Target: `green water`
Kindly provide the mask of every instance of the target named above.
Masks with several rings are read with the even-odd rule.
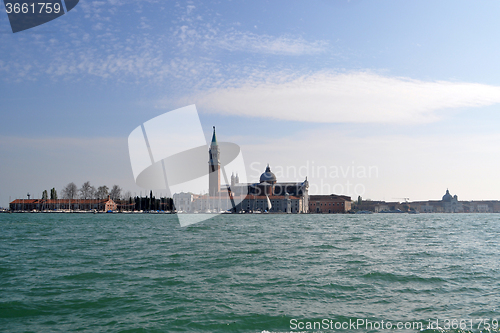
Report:
[[[0,214],[0,332],[295,332],[372,331],[366,327],[333,330],[326,328],[299,329],[298,323],[328,321],[341,323],[358,320],[423,323],[425,329],[428,322],[438,320],[441,327],[449,320],[466,320],[465,331],[485,331],[480,319],[499,320],[500,283],[500,214],[432,214],[312,215],[224,215],[183,229],[171,215],[79,214]]]

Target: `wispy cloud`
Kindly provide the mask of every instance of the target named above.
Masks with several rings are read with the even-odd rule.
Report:
[[[406,78],[385,76],[368,72],[343,73],[320,72],[309,75],[296,77],[290,77],[277,72],[261,79],[250,79],[211,89],[183,98],[180,103],[196,103],[199,108],[208,112],[244,116],[280,119],[298,121],[328,123],[342,122],[377,123],[431,122],[440,118],[439,110],[454,108],[487,106],[500,103],[500,87],[476,83],[441,81],[423,81]]]
[[[220,20],[213,21],[208,13],[204,12],[204,16],[200,15],[196,6],[192,5],[188,5],[184,8],[185,12],[181,11],[173,34],[179,48],[185,50],[199,49],[206,50],[214,50],[219,49],[234,52],[244,52],[257,53],[267,55],[286,55],[290,56],[307,55],[315,54],[325,52],[328,47],[328,42],[323,40],[308,40],[302,36],[289,34],[273,36],[265,34],[258,34],[250,31],[236,30],[233,25],[240,26],[238,22],[230,24],[234,27],[228,28],[220,25]]]
[[[326,52],[329,42],[321,40],[308,41],[301,36],[288,35],[272,36],[264,34],[258,34],[247,31],[238,31],[233,28],[225,30],[213,26],[209,24],[202,24],[196,21],[192,21],[187,24],[176,27],[174,34],[178,47],[186,51],[194,49],[213,50],[220,49],[233,52],[246,52],[263,54],[268,55],[283,55],[290,56],[311,55]]]
[[[280,36],[276,37],[267,35],[260,35],[248,32],[231,31],[223,34],[220,37],[215,39],[213,45],[229,51],[241,51],[279,55],[309,55],[324,52],[328,44],[326,41],[308,41],[299,36]]]
[[[138,82],[181,81],[186,82],[186,86],[198,86],[200,82],[211,81],[232,66],[230,73],[233,77],[253,66],[246,56],[262,55],[264,60],[268,56],[307,56],[321,53],[328,49],[328,42],[319,40],[310,40],[298,35],[278,35],[274,36],[235,29],[233,24],[219,25],[211,13],[201,12],[198,6],[191,5],[175,7],[172,14],[174,18],[167,33],[164,19],[170,14],[154,0],[138,2],[127,0],[118,3],[114,0],[105,1],[84,1],[74,10],[84,14],[51,22],[53,30],[72,31],[69,35],[59,34],[50,34],[0,35],[0,43],[10,46],[0,50],[0,57],[4,63],[0,63],[0,72],[3,80],[22,81],[44,79],[48,77],[52,79],[81,80],[86,76],[108,78],[122,82]],[[125,18],[135,9],[166,13],[150,16],[144,14],[134,15],[125,23]],[[127,25],[138,27],[129,31]],[[245,59],[245,66],[241,66],[241,59]]]

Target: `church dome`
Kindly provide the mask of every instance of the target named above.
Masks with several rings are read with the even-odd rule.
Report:
[[[269,165],[268,165],[265,171],[260,177],[260,183],[266,182],[272,184],[276,183],[277,180],[275,174],[271,172]]]
[[[448,188],[446,191],[446,194],[442,197],[442,201],[449,202],[451,201],[453,197],[452,196],[449,192]]]

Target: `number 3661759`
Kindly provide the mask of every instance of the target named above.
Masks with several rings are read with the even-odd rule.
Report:
[[[13,13],[17,14],[22,13],[26,14],[30,13],[33,14],[38,13],[36,14],[48,13],[46,14],[54,13],[58,14],[61,10],[61,5],[58,3],[21,3],[23,4],[17,3],[6,3],[6,8],[7,14]]]

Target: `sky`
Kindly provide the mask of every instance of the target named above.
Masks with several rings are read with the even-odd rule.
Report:
[[[217,126],[217,140],[236,143],[242,148],[248,181],[256,181],[269,162],[279,181],[301,181],[308,177],[311,194],[344,194],[356,198],[391,201],[440,200],[447,188],[461,200],[500,200],[498,168],[500,164],[500,40],[500,1],[364,1],[360,0],[302,1],[199,1],[111,0],[93,1],[81,0],[71,12],[45,24],[13,34],[6,13],[0,13],[0,207],[17,198],[40,197],[42,192],[54,187],[60,192],[70,181],[80,186],[86,181],[96,186],[117,184],[136,195],[150,191],[135,185],[128,150],[128,136],[137,126],[166,112],[189,105],[196,105],[206,139],[210,141],[212,126]]]

